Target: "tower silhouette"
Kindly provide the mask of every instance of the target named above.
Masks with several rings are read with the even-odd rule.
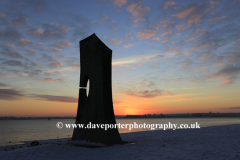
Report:
[[[103,125],[107,124],[112,126],[116,124],[113,107],[112,96],[112,50],[107,47],[94,33],[92,35],[84,39],[79,42],[80,48],[80,62],[81,66],[79,95],[77,116],[76,119],[76,124],[84,124],[84,128],[75,128],[73,133],[72,140],[86,140],[92,142],[103,143],[107,145],[117,144],[121,144],[122,140],[119,133],[117,128],[110,128],[106,130],[101,127],[93,129],[85,128],[91,122],[91,124],[98,124]],[[82,87],[86,87],[89,81],[89,93],[87,96],[87,89]]]

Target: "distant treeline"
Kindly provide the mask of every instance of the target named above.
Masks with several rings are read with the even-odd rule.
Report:
[[[118,115],[115,116],[116,119],[133,118],[184,118],[201,117],[240,117],[240,113],[214,113],[211,112],[207,113],[196,113],[178,114],[153,114],[137,115],[116,116]],[[15,117],[11,116],[9,117],[0,117],[0,120],[22,120],[47,119],[49,120],[54,119],[75,119],[76,117],[41,117]]]
[[[240,117],[240,113],[214,113],[210,112],[208,113],[196,113],[188,114],[190,113],[186,114],[153,114],[137,115],[128,115],[124,117],[126,118],[183,118],[200,117]]]
[[[54,119],[75,119],[77,118],[72,116],[70,117],[20,117],[8,116],[10,117],[4,116],[6,117],[0,117],[0,120],[32,120],[37,119],[35,120],[40,119],[45,119],[49,120]],[[116,120],[117,119],[125,118],[125,116],[115,116]]]

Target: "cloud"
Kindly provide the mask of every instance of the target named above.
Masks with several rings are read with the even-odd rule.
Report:
[[[164,91],[162,90],[157,89],[153,90],[137,90],[139,89],[131,90],[131,89],[126,92],[122,94],[126,94],[128,96],[133,97],[148,98],[153,98],[159,96],[161,96],[162,95]]]
[[[60,48],[52,48],[47,51],[51,52],[52,51],[59,52],[63,49]]]
[[[190,23],[194,23],[196,24],[202,21],[201,20],[202,15],[200,14],[196,14],[192,16],[188,19],[189,20],[186,22]]]
[[[31,65],[36,66],[40,65],[36,62],[32,62]]]
[[[188,27],[189,26],[180,25],[178,25],[176,26],[177,30],[182,31],[186,30]]]
[[[113,101],[114,106],[116,103],[116,105],[119,104],[123,104],[123,102],[119,101],[115,101],[117,100]]]
[[[183,52],[179,54],[185,57],[191,56],[193,54],[189,53],[188,53]]]
[[[0,77],[4,77],[8,75],[7,73],[0,72]]]
[[[14,48],[14,45],[12,45],[8,44],[7,46],[11,48]]]
[[[57,79],[47,78],[39,79],[35,78],[31,78],[31,80],[35,80],[49,83],[52,82],[65,83],[66,83],[65,80],[66,79],[61,78]]]
[[[19,17],[15,18],[15,19],[11,21],[11,25],[16,28],[20,28],[25,27],[25,25],[28,20],[27,18]]]
[[[104,36],[103,38],[109,42],[110,43],[117,45],[119,45],[123,42],[125,41],[121,40],[117,40],[117,39],[112,37]]]
[[[191,60],[188,60],[184,61],[178,64],[186,68],[187,69],[191,68],[189,67],[195,62]]]
[[[227,18],[227,16],[223,16],[221,17],[214,17],[208,20],[208,21],[212,22],[216,22],[223,19]]]
[[[165,40],[161,42],[164,44],[170,42],[168,41],[170,40]]]
[[[137,65],[140,65],[144,64],[145,60],[146,61],[154,60],[165,57],[165,55],[158,54],[158,55],[148,57],[142,58],[138,60],[138,61],[141,63]]]
[[[47,24],[43,24],[43,28],[45,28],[47,30],[52,31],[56,31],[61,34],[64,34],[68,32],[70,28],[70,27],[65,26],[51,23],[50,24],[46,23]]]
[[[6,17],[6,15],[2,12],[0,12],[0,17]]]
[[[54,62],[51,62],[50,66],[54,68],[58,68],[63,66],[62,63],[56,61],[52,61]]]
[[[18,44],[22,46],[29,44],[33,44],[34,43],[30,40],[26,39],[20,39],[19,41],[18,39]]]
[[[61,75],[61,71],[54,71],[52,72],[44,72],[44,74],[48,76],[53,75]]]
[[[170,48],[167,46],[165,46],[161,48],[168,50]]]
[[[62,48],[66,48],[72,45],[71,43],[66,41],[62,41],[62,42],[51,44],[54,46],[56,46]]]
[[[200,29],[196,29],[195,28],[194,33],[197,37],[199,37],[209,32],[206,30]]]
[[[195,38],[189,38],[185,40],[183,41],[186,42],[187,42],[195,40]]]
[[[0,82],[0,87],[6,87],[10,85],[5,84]]]
[[[109,30],[117,30],[117,26],[116,21],[109,21],[107,24]]]
[[[158,37],[153,38],[152,40],[156,41],[160,41],[160,38]]]
[[[200,56],[199,59],[204,60],[211,58],[213,55],[211,54],[204,54]]]
[[[232,84],[237,78],[238,80],[238,77],[240,73],[240,67],[236,66],[229,66],[225,67],[217,71],[216,72],[216,73],[212,75],[210,79],[213,78],[220,78],[225,81],[223,82],[226,84]]]
[[[32,29],[28,29],[26,33],[27,33],[34,37],[38,37],[42,36],[44,31],[40,28],[30,28]]]
[[[119,76],[127,74],[128,73],[122,72],[116,72],[115,74]]]
[[[34,37],[38,37],[42,38],[46,40],[52,39],[56,39],[64,37],[67,32],[68,34],[68,32],[70,28],[70,27],[65,26],[51,23],[46,23],[42,25],[42,28],[44,29],[38,28],[32,28],[28,29],[26,33],[29,34]]]
[[[138,19],[134,19],[134,23],[136,23],[146,21],[146,19],[142,18],[136,18]]]
[[[37,70],[29,71],[27,71],[23,72],[29,75],[27,76],[31,76],[29,77],[33,76],[38,75],[43,73],[43,71],[38,69]]]
[[[40,58],[37,60],[49,61],[47,62],[51,61],[50,62],[54,61],[54,60],[53,56],[50,56],[44,53],[42,55],[41,53],[41,58]]]
[[[0,31],[0,39],[2,39],[8,42],[12,42],[16,41],[22,37],[22,35],[19,31],[8,28],[2,31]]]
[[[121,6],[126,4],[128,0],[112,0],[114,4],[120,7],[121,7]]]
[[[13,66],[23,66],[22,62],[21,62],[17,60],[9,60],[2,63],[8,65]]]
[[[132,67],[129,65],[120,64],[116,65],[112,65],[113,68],[124,67]]]
[[[162,34],[161,33],[161,37],[167,36],[168,35],[172,33],[170,32],[166,32]]]
[[[164,8],[164,9],[168,9],[167,8],[175,5],[175,2],[171,1],[167,1],[166,3],[165,1]]]
[[[3,100],[13,101],[16,100],[22,100],[25,96],[21,91],[17,91],[13,89],[0,89],[0,99]]]
[[[208,1],[208,2],[210,6],[210,7],[206,9],[206,12],[208,12],[214,9],[219,3],[219,1]]]
[[[240,109],[240,105],[239,107],[230,107],[227,109]]]
[[[158,24],[162,27],[165,28],[169,26],[171,26],[169,25],[176,23],[172,20],[164,20],[166,21],[162,21]]]
[[[38,100],[51,101],[56,102],[71,103],[76,103],[78,102],[78,98],[66,96],[59,96],[47,95],[43,95],[33,94],[32,97],[36,98]]]
[[[73,64],[69,66],[73,67],[71,68],[74,69],[80,69],[80,65],[78,64]]]
[[[208,2],[211,6],[215,6],[214,7],[218,5],[219,3],[219,1],[210,1]]]
[[[210,30],[206,31],[202,31],[198,30],[199,34],[200,33],[202,32],[203,36],[201,36],[201,38],[199,42],[192,45],[194,47],[194,51],[200,52],[198,51],[204,50],[210,52],[220,48],[224,46],[226,46],[230,45],[231,42],[238,41],[239,33],[239,26],[233,23],[227,24],[222,26],[215,29]],[[229,50],[232,50],[230,47]],[[196,31],[195,29],[194,34]],[[222,34],[219,34],[220,33]]]
[[[108,15],[107,17],[104,13],[101,17],[101,21],[100,19],[99,24],[101,24],[108,19]]]
[[[148,30],[144,31],[146,32],[139,32],[137,33],[137,37],[141,40],[148,39],[156,35],[156,31]]]
[[[28,49],[27,52],[27,54],[34,54],[36,52],[34,50]]]
[[[8,52],[7,52],[10,57],[21,58],[22,58],[24,57],[20,55],[20,52],[14,51],[10,51]]]
[[[236,53],[234,53],[228,56],[229,61],[231,62],[235,62],[240,60],[240,53],[238,52]]]
[[[146,7],[142,6],[141,2],[139,1],[137,2],[136,2],[131,5],[127,7],[127,11],[132,13],[133,17],[137,17],[142,16],[147,12],[150,11],[150,7]]]
[[[178,14],[173,15],[173,17],[179,18],[183,18],[191,14],[195,9],[195,7],[191,7],[187,9],[186,9]]]
[[[18,15],[20,10],[21,11],[20,14],[22,14],[22,11],[27,10],[32,14],[32,12],[41,12],[45,10],[45,9],[49,7],[48,6],[47,2],[50,2],[46,0],[24,0],[20,1],[16,0],[12,0],[14,1],[10,1],[11,9],[9,6],[9,10],[13,11],[11,12],[17,11],[16,15],[17,13]]]
[[[129,43],[123,47],[126,48],[126,49],[132,47],[133,45]]]
[[[146,7],[142,6],[141,2],[139,1],[136,2],[128,6],[126,10],[131,13],[134,19],[134,23],[136,23],[140,21],[145,21],[146,19],[142,17],[145,17],[147,13],[148,12],[150,11],[150,7]]]

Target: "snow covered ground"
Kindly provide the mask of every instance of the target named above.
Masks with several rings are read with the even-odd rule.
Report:
[[[25,160],[32,159],[36,160],[41,159],[81,159],[85,160],[90,159],[119,159],[123,160],[134,159],[141,159],[145,160],[156,159],[169,159],[167,160],[176,159],[180,160],[183,159],[236,159],[240,159],[240,124],[232,125],[206,127],[199,129],[165,130],[167,131],[159,130],[120,134],[123,140],[133,142],[128,144],[121,145],[105,146],[100,144],[97,146],[93,143],[80,142],[80,147],[62,144],[65,142],[69,143],[68,139],[62,139],[39,141],[41,145],[35,146],[27,147],[30,143],[28,141],[26,145],[22,145],[11,147],[7,146],[7,147],[0,148],[0,160],[11,159],[21,159]],[[90,146],[92,145],[96,146],[93,148]]]

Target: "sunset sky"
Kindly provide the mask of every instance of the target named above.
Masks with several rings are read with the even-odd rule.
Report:
[[[186,0],[165,1],[145,0],[139,1],[133,0],[15,0],[1,0],[0,5],[0,116],[76,116],[80,71],[79,41],[94,33],[113,51],[112,66],[112,76],[113,100],[115,115],[140,114],[157,114],[211,112],[240,112],[240,4],[240,0],[216,1],[200,0],[196,1]]]

